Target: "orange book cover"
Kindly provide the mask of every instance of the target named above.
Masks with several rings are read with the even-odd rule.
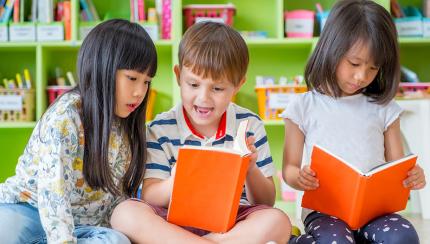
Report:
[[[178,225],[199,228],[213,232],[222,233],[226,232],[234,226],[249,163],[249,156],[250,152],[246,145],[246,133],[247,121],[243,121],[239,126],[233,149],[212,147],[186,146],[179,149],[176,170],[167,218],[168,222]]]
[[[380,165],[367,172],[362,172],[357,168],[319,146],[314,146],[312,151],[310,168],[316,172],[316,176],[319,180],[319,187],[315,190],[305,191],[302,200],[302,207],[307,208],[331,215],[343,220],[354,230],[358,229],[373,219],[382,215],[396,212],[405,209],[409,195],[410,190],[403,186],[403,182],[407,177],[407,172],[413,168],[416,163],[417,155],[409,155],[400,159]]]

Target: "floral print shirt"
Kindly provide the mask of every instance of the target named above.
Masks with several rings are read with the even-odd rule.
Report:
[[[64,95],[53,105],[48,109],[36,126],[22,155],[18,160],[16,175],[7,179],[5,183],[0,184],[0,202],[7,203],[26,202],[39,209],[40,218],[49,243],[76,243],[76,238],[73,234],[75,225],[109,226],[110,215],[113,209],[124,197],[115,197],[110,193],[99,190],[94,190],[88,186],[83,177],[84,134],[83,127],[80,117],[81,105],[80,95],[73,93],[69,93]],[[123,140],[123,133],[119,128],[119,121],[115,121],[110,137],[109,153],[108,157],[112,174],[115,183],[118,187],[130,161],[130,151],[127,140]]]

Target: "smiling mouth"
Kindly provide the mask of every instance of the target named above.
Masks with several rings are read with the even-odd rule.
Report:
[[[194,105],[194,109],[198,114],[205,115],[209,115],[213,110],[213,108],[206,107],[202,107]]]

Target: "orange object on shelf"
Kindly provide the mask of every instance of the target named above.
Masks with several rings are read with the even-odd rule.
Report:
[[[302,207],[308,208],[314,210],[336,217],[346,222],[351,229],[355,230],[360,228],[373,219],[382,215],[396,212],[405,209],[409,195],[410,189],[404,187],[403,182],[407,177],[407,172],[414,167],[417,159],[417,155],[410,155],[398,160],[379,165],[368,172],[362,172],[352,165],[318,146],[313,147],[310,167],[315,172],[319,182],[319,187],[315,190],[305,191],[302,201]]]
[[[281,120],[279,116],[283,111],[288,101],[288,96],[292,94],[298,93],[302,93],[307,91],[307,87],[304,85],[272,85],[266,86],[256,87],[255,90],[257,94],[258,104],[258,109],[260,117],[264,120]]]
[[[153,111],[155,103],[157,93],[156,90],[151,88],[149,92],[150,92],[148,100],[147,108],[146,109],[146,121],[151,121],[153,118]]]
[[[0,89],[0,122],[23,122],[34,121],[35,117],[35,104],[34,89],[18,89]]]

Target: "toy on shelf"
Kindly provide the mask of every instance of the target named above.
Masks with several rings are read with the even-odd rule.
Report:
[[[307,92],[307,88],[305,84],[303,84],[303,76],[296,76],[291,82],[285,77],[281,77],[279,80],[279,84],[275,84],[273,77],[256,76],[256,86],[255,90],[257,94],[258,104],[258,109],[260,117],[264,120],[281,120],[280,115],[287,105],[292,94]]]
[[[211,21],[224,23],[230,26],[233,26],[233,17],[236,13],[236,9],[234,5],[230,3],[226,4],[193,4],[184,6],[183,11],[185,22],[185,27],[187,28],[196,23],[203,21]]]
[[[0,122],[7,122],[34,121],[34,110],[35,104],[34,93],[34,89],[32,89],[30,73],[28,69],[25,69],[22,77],[20,73],[16,73],[16,80],[4,78],[0,87]]]

